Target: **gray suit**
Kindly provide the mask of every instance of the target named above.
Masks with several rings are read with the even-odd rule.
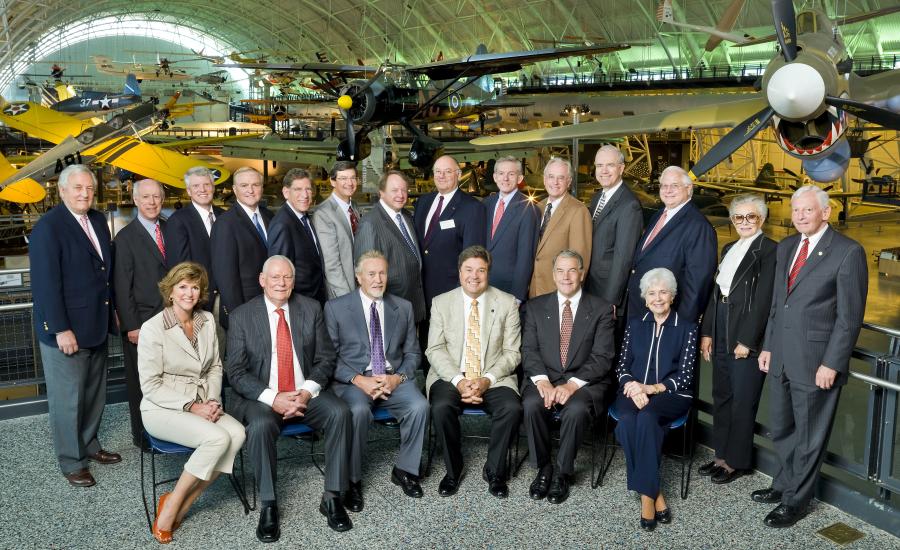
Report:
[[[787,280],[803,235],[792,235],[778,244],[773,298],[762,350],[772,352],[769,370],[772,439],[779,461],[779,470],[773,481],[773,488],[782,492],[782,504],[804,508],[813,497],[818,471],[824,456],[841,388],[847,382],[850,356],[861,328],[864,314],[868,279],[865,251],[859,244],[828,227],[795,279],[792,291],[788,293]],[[820,364],[839,372],[832,389],[822,390],[815,385],[815,375]]]
[[[349,293],[356,288],[354,269],[353,242],[354,238],[347,215],[337,201],[330,197],[314,209],[312,217],[313,222],[318,238],[323,260],[328,299],[335,298]],[[350,203],[359,220],[360,216],[355,204]]]
[[[362,463],[368,439],[368,428],[372,420],[372,406],[385,407],[400,423],[401,440],[397,468],[414,475],[418,475],[429,409],[428,402],[417,387],[415,381],[415,372],[421,360],[411,305],[408,301],[388,294],[383,297],[383,345],[385,358],[389,366],[388,374],[404,374],[409,378],[399,385],[389,397],[376,402],[352,383],[353,377],[370,375],[371,353],[370,329],[367,325],[360,290],[328,301],[325,307],[326,326],[337,353],[334,392],[346,401],[351,411],[353,431],[350,455],[350,482],[361,481]]]
[[[616,306],[620,313],[624,307],[624,296],[635,248],[643,230],[643,218],[640,203],[625,182],[605,204],[603,209],[592,222],[592,241],[590,267],[584,285],[586,291]],[[593,218],[601,193],[597,191],[591,201],[589,212]]]

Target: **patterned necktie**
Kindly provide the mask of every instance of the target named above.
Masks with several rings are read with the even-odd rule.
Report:
[[[355,237],[358,229],[359,222],[358,218],[355,212],[352,207],[348,207],[348,211],[351,228],[352,233]]]
[[[645,241],[642,247],[642,251],[646,249],[651,242],[658,234],[661,230],[667,218],[667,210],[664,210],[662,214],[649,235]]]
[[[211,234],[211,230],[213,225],[215,221],[215,217],[212,210],[211,209],[208,213],[207,220],[207,230],[208,234]]]
[[[498,202],[495,211],[492,224],[491,234],[491,238],[493,238],[499,225],[503,215],[505,211],[505,203],[502,199],[498,199]]]
[[[560,331],[560,355],[562,368],[565,369],[566,364],[568,357],[569,346],[570,342],[573,324],[573,317],[570,305],[570,300],[565,300],[562,315]]]
[[[370,330],[372,375],[384,375],[386,372],[386,363],[384,354],[383,341],[380,320],[375,300],[370,305]]]
[[[261,238],[264,243],[266,242],[266,235],[264,230],[260,222],[258,213],[253,213],[253,222]]]
[[[407,245],[417,259],[418,259],[418,253],[415,245],[408,231],[400,213],[396,213],[396,219],[398,224],[402,235]]]
[[[166,260],[166,252],[160,226],[158,222],[155,225],[155,236],[156,244],[161,254],[164,261]]]
[[[278,392],[296,391],[296,386],[294,376],[292,347],[290,331],[285,318],[285,314],[283,308],[277,308],[276,311],[279,317],[276,331],[276,351],[278,370]]]
[[[92,235],[88,225],[89,223],[88,215],[84,214],[79,216],[79,219],[83,229],[87,237],[94,248],[101,257],[102,259],[102,253],[97,242],[95,240]]]
[[[551,217],[552,213],[552,203],[548,201],[540,228],[539,233],[539,241],[543,235]]]
[[[302,213],[301,218],[301,222],[308,236],[313,243],[317,254],[319,253],[318,244],[316,239],[315,239],[313,231],[310,225],[308,215]]]
[[[444,198],[443,195],[439,195],[439,200],[436,208],[429,222],[424,239],[427,243],[430,239],[435,229],[438,225],[440,216],[442,211],[442,207]]]
[[[465,341],[465,378],[468,380],[475,380],[481,377],[481,356],[480,333],[480,323],[477,300],[473,300],[468,319],[468,324]]]
[[[808,238],[804,238],[797,257],[789,273],[788,286],[788,292],[789,294],[800,271],[807,261],[809,240]]]
[[[606,191],[602,192],[592,217],[592,221],[596,222],[598,218],[600,213],[605,206],[606,198],[605,192]]]

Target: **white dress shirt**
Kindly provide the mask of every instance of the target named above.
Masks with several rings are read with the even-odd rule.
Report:
[[[208,234],[211,235],[212,223],[210,223],[209,214],[213,212],[213,223],[215,220],[215,215],[213,211],[212,205],[207,209],[203,207],[192,201],[191,204],[197,211],[199,213]]]
[[[560,202],[565,198],[565,194],[557,199],[549,202],[548,204],[552,205],[550,215],[551,219],[553,215],[555,215],[558,209]],[[546,214],[547,205],[545,203],[544,210],[541,214],[541,218],[543,221],[543,218]]]
[[[489,387],[496,383],[496,377],[492,374],[483,372],[488,368],[485,365],[486,343],[483,338],[484,332],[482,329],[480,337],[481,357],[480,359],[482,376],[488,379],[490,383]],[[468,330],[469,318],[472,308],[472,303],[473,299],[464,292],[461,291],[464,315],[464,320],[463,335],[467,334]],[[455,387],[461,380],[465,378],[465,338],[464,336],[460,365],[460,373],[452,378],[451,382]],[[478,304],[478,308],[480,328],[484,329],[485,317],[485,306],[486,298],[483,292],[476,300]]]
[[[373,300],[366,295],[360,288],[358,292],[361,298],[366,324],[370,346],[370,362],[364,371],[372,371],[371,357],[374,355],[373,345],[371,334],[371,305]],[[384,315],[384,304],[383,299],[376,299],[376,309],[378,313],[380,326],[382,337],[382,350],[384,351],[385,334]],[[385,355],[385,368],[388,372],[392,367]]]
[[[103,260],[102,253],[102,249],[99,244],[99,240],[97,235],[90,220],[90,218],[87,213],[83,214],[88,217],[87,227],[93,241],[94,248],[98,253]],[[81,218],[82,215],[76,213],[69,209],[79,227],[82,227]],[[154,240],[155,242],[155,235]]]
[[[562,329],[562,322],[563,312],[565,305],[565,301],[568,300],[572,312],[573,326],[582,295],[582,289],[569,299],[557,291],[558,307],[558,314],[560,334]],[[535,375],[530,378],[534,384],[542,380],[549,381],[548,375]],[[567,380],[573,382],[580,388],[588,383],[573,376]],[[570,341],[570,351],[572,350]]]
[[[279,320],[279,316],[276,312],[277,307],[264,296],[264,300],[266,307],[270,332],[271,349],[270,374],[267,388],[258,396],[258,401],[265,403],[271,407],[278,392],[278,368],[277,345],[277,328]],[[296,352],[293,348],[293,336],[292,338],[292,360],[294,373],[295,387],[309,392],[313,398],[317,397],[321,389],[319,384],[311,380],[305,380]],[[289,306],[286,302],[282,307],[289,330],[291,330],[290,321]]]
[[[818,232],[808,237],[801,234],[800,244],[797,249],[788,267],[788,272],[789,274],[799,254],[803,238],[808,238],[809,240],[807,258],[811,257],[814,249],[828,228],[830,224],[824,223]]]
[[[254,215],[256,215],[260,225],[266,238],[268,233],[266,225],[258,207],[254,210],[252,210],[248,207],[239,201],[235,201],[246,213],[255,229]]]
[[[670,209],[666,209],[666,218],[660,230],[667,225],[678,212],[690,201],[689,197],[688,200],[681,204],[675,207]]]
[[[431,220],[435,213],[441,196],[445,198],[441,206],[442,210],[445,210],[450,201],[454,196],[458,189],[458,187],[445,194],[439,193],[433,200],[427,216],[425,227],[427,232],[427,227],[430,227]]]
[[[739,239],[729,250],[725,255],[720,264],[718,273],[716,277],[716,282],[720,289],[721,294],[726,297],[730,295],[731,286],[737,270],[753,242],[762,235],[762,231],[758,229],[755,234],[749,237]]]

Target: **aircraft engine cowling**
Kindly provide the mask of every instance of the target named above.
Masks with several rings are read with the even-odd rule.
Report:
[[[377,110],[378,97],[372,86],[364,89],[366,82],[361,80],[357,80],[351,82],[341,90],[341,96],[350,96],[352,99],[352,105],[347,112],[353,123],[358,125],[362,125],[371,122]]]
[[[847,126],[846,114],[842,110],[829,106],[823,113],[812,119],[805,121],[791,121],[781,118],[777,115],[773,117],[774,132],[779,146],[790,155],[804,160],[827,156],[834,145],[841,141],[844,136]]]
[[[816,158],[810,158],[804,159],[802,163],[804,172],[814,181],[822,183],[833,182],[840,179],[847,169],[851,158],[851,151],[850,146],[846,139],[842,139],[829,149],[828,155]]]
[[[415,138],[410,147],[408,158],[411,165],[418,168],[430,168],[435,158],[443,153],[443,144],[436,140],[423,135]]]

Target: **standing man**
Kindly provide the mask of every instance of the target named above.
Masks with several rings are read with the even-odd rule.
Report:
[[[326,289],[328,299],[335,298],[349,293],[356,288],[356,280],[354,275],[353,240],[358,230],[361,217],[358,209],[352,198],[357,189],[358,181],[355,162],[337,161],[330,171],[330,181],[333,191],[330,197],[317,207],[313,216],[313,225],[318,236],[323,258]]]
[[[132,438],[135,445],[141,449],[143,425],[141,419],[140,404],[142,397],[137,367],[137,347],[140,330],[143,323],[161,311],[164,307],[158,286],[159,281],[167,274],[167,248],[168,237],[166,221],[159,218],[165,196],[163,188],[157,181],[150,179],[136,181],[133,187],[133,199],[138,211],[137,216],[116,235],[114,242],[115,258],[113,276],[117,310],[122,338],[126,387],[128,400]]]
[[[373,250],[361,255],[356,268],[359,290],[329,301],[325,307],[325,322],[337,353],[334,392],[348,404],[352,418],[352,434],[350,452],[350,486],[343,503],[352,511],[357,512],[363,509],[362,473],[369,428],[373,417],[372,409],[376,406],[385,408],[400,424],[400,453],[391,474],[391,481],[402,488],[406,496],[419,499],[423,494],[418,478],[429,408],[428,403],[416,385],[415,374],[421,359],[412,307],[408,301],[385,293],[388,279],[388,264],[380,252]]]
[[[286,202],[273,218],[268,231],[268,256],[282,255],[290,259],[295,266],[294,292],[316,300],[323,305],[327,299],[323,271],[321,244],[312,225],[310,211],[314,201],[314,192],[311,175],[303,168],[293,168],[284,175],[282,192]]]
[[[858,337],[864,317],[868,280],[865,249],[855,241],[835,231],[828,223],[831,211],[828,194],[813,184],[798,189],[791,198],[792,222],[799,233],[786,238],[778,244],[774,292],[765,338],[758,361],[760,370],[769,373],[772,440],[778,460],[778,469],[770,488],[756,491],[752,495],[754,502],[781,503],[765,517],[764,523],[771,527],[789,527],[804,517],[814,493],[819,471],[825,454],[841,389],[848,379],[850,355]]]
[[[665,207],[653,217],[636,248],[627,289],[627,317],[639,317],[648,311],[642,298],[639,286],[641,277],[648,271],[655,268],[667,268],[674,274],[678,285],[678,293],[675,299],[674,307],[680,316],[690,322],[698,322],[700,314],[704,312],[712,288],[713,278],[717,264],[717,240],[715,230],[695,205],[690,201],[694,185],[687,172],[678,166],[669,166],[661,173],[659,195]]]
[[[277,442],[281,428],[286,423],[299,420],[325,433],[325,488],[319,508],[332,529],[339,532],[351,529],[352,523],[342,503],[341,494],[348,487],[346,459],[350,443],[350,413],[343,401],[332,393],[324,391],[334,375],[335,351],[326,329],[321,308],[316,301],[296,294],[292,295],[294,271],[293,263],[284,256],[274,256],[266,260],[257,280],[264,292],[232,312],[232,321],[228,333],[228,350],[225,367],[228,380],[236,395],[228,401],[229,412],[247,426],[246,446],[254,469],[261,502],[261,511],[256,535],[261,542],[276,542],[280,537],[279,517],[275,487],[277,464]]]
[[[220,295],[220,307],[219,322],[224,329],[228,328],[228,315],[236,308],[262,293],[258,280],[263,264],[268,256],[267,247],[267,229],[273,214],[259,204],[262,197],[263,175],[251,167],[242,167],[233,174],[233,189],[236,200],[231,209],[220,216],[215,224],[211,235],[212,265]]]
[[[496,288],[513,295],[521,303],[526,300],[534,266],[534,254],[540,218],[540,212],[535,204],[517,190],[524,177],[521,161],[511,156],[498,158],[494,166],[493,178],[498,187],[499,192],[488,197],[483,204],[488,222],[486,226],[486,247],[491,254],[493,266],[491,276],[491,284]]]
[[[107,335],[116,330],[112,290],[112,257],[109,231],[103,214],[91,208],[97,183],[93,173],[85,165],[71,165],[60,173],[58,187],[62,203],[45,213],[33,228],[29,249],[35,334],[38,338],[46,382],[50,425],[56,457],[62,472],[72,486],[90,487],[96,483],[88,468],[88,461],[109,464],[121,462],[120,455],[102,450],[97,435],[106,401],[107,359]]]
[[[542,216],[538,232],[538,242],[536,250],[534,267],[529,290],[529,298],[553,292],[556,288],[553,278],[553,260],[561,250],[569,249],[578,252],[587,264],[591,256],[591,219],[587,208],[568,192],[572,181],[572,171],[571,164],[562,158],[552,157],[544,169],[544,186],[549,195],[539,206]]]

